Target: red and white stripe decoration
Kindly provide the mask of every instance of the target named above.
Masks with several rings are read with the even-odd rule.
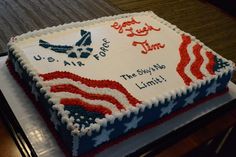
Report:
[[[190,85],[193,81],[200,79],[202,79],[206,76],[213,75],[215,74],[214,70],[215,60],[215,55],[211,53],[213,52],[205,51],[203,48],[199,43],[193,42],[189,36],[183,34],[182,37],[182,43],[181,43],[179,48],[180,60],[178,64],[176,69],[186,85]]]
[[[93,112],[97,112],[104,115],[107,114],[111,114],[119,112],[122,110],[126,110],[131,107],[135,107],[137,105],[141,103],[140,101],[135,98],[119,83],[114,81],[106,80],[93,80],[86,78],[80,76],[69,72],[64,72],[57,71],[49,73],[43,74],[38,75],[43,79],[45,85],[50,88],[49,92],[53,95],[53,99],[58,99],[60,104],[66,105],[79,106],[89,111]]]

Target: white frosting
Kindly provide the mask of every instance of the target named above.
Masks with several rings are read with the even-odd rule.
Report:
[[[92,88],[78,82],[76,83],[73,81],[69,79],[56,79],[54,80],[44,82],[42,81],[41,83],[47,92],[47,93],[51,93],[50,92],[49,84],[50,85],[54,84],[52,85],[66,84],[64,83],[70,84],[74,86],[79,88],[88,93],[95,94],[99,93],[100,94],[108,95],[108,94],[112,96],[118,100],[122,105],[123,103],[125,108],[129,108],[130,106],[128,105],[129,103],[126,97],[123,93],[121,93],[116,90],[115,90],[108,88]],[[62,95],[61,98],[63,95],[62,93]]]
[[[82,135],[86,134],[90,135],[93,130],[99,131],[102,126],[106,126],[108,122],[112,124],[117,117],[120,121],[125,116],[130,117],[130,111],[136,114],[140,111],[142,112],[147,108],[159,105],[159,102],[163,103],[167,100],[169,101],[179,95],[186,94],[187,90],[191,91],[200,87],[213,79],[219,78],[225,73],[234,71],[234,64],[218,55],[217,56],[225,61],[229,62],[230,65],[213,76],[208,74],[204,67],[208,62],[207,57],[203,55],[204,62],[200,69],[202,73],[208,76],[203,80],[198,80],[191,74],[189,64],[185,69],[185,73],[189,74],[193,81],[190,86],[186,86],[183,80],[175,69],[180,61],[179,48],[182,41],[181,34],[189,35],[193,41],[188,47],[188,51],[192,51],[191,47],[197,43],[203,46],[201,54],[207,51],[211,51],[215,55],[217,54],[202,43],[189,34],[183,32],[173,25],[151,12],[144,12],[140,13],[126,14],[110,17],[106,17],[90,21],[73,23],[49,28],[42,30],[31,32],[15,37],[16,41],[10,41],[9,48],[18,59],[21,65],[26,69],[30,76],[34,76],[34,80],[37,81],[37,87],[42,87],[41,90],[45,94],[45,98],[51,96],[49,100],[53,104],[53,109],[58,111],[58,114],[62,116],[61,120],[67,124],[67,128],[72,131],[73,134]],[[106,115],[106,118],[100,119],[96,119],[97,124],[92,124],[87,128],[78,129],[78,124],[74,125],[74,119],[70,117],[69,113],[66,113],[63,106],[57,99],[63,96],[56,94],[50,94],[48,86],[60,83],[61,79],[45,82],[37,75],[55,71],[66,71],[88,78],[95,80],[114,80],[122,85],[136,98],[143,102],[137,107],[130,107],[129,110],[116,111],[111,115]],[[61,54],[39,46],[39,40],[41,39],[53,44],[60,45],[73,45],[81,38],[80,31],[82,29],[91,32],[92,43],[91,46],[93,49],[92,54],[87,58],[70,58],[65,54]],[[142,23],[137,25],[132,25],[132,29],[140,29],[145,26],[145,22],[155,28],[160,28],[160,31],[149,31],[147,36],[141,37],[127,37],[127,32],[120,33],[110,26],[116,21],[120,24],[130,19],[134,17],[136,21],[140,21]],[[143,41],[146,40],[152,44],[159,42],[166,45],[164,48],[152,51],[146,54],[141,53],[142,47],[139,45],[133,47],[132,42],[137,41]],[[112,94],[121,102],[126,105],[128,104],[127,98],[123,94],[118,94],[113,90],[99,88],[97,92]],[[108,50],[105,57],[99,56],[99,61],[93,56],[99,53],[104,42],[104,38],[110,42]],[[140,74],[137,70],[154,68],[157,64],[166,66],[162,69],[156,69],[149,74]],[[82,84],[73,83],[69,80],[63,79],[65,81],[81,88],[91,93],[94,91]],[[154,78],[161,80],[159,83],[140,89],[143,85],[150,81]],[[135,77],[127,80],[120,76],[127,74],[131,75],[134,73]],[[85,65],[81,67],[72,64],[77,62],[80,61]],[[33,58],[38,55],[42,56],[40,62]],[[64,66],[64,61],[70,62],[72,66]],[[56,60],[52,62],[46,61],[50,57]],[[190,54],[190,58],[194,58],[194,54]],[[190,63],[194,63],[191,59]],[[106,102],[104,105],[108,105]]]
[[[109,102],[100,100],[92,100],[86,99],[82,96],[80,94],[76,94],[65,92],[59,92],[57,93],[50,93],[50,96],[54,98],[54,102],[59,103],[60,103],[60,99],[61,97],[66,98],[73,98],[77,99],[76,98],[80,99],[85,102],[93,105],[100,105],[105,107],[111,109],[112,113],[114,113],[121,112],[114,106],[115,105]]]
[[[206,50],[202,48],[200,52],[202,57],[203,57],[203,62],[201,68],[200,66],[200,70],[205,76],[209,76],[210,74],[205,70],[206,68],[206,66],[209,61],[209,59],[207,57],[205,51],[206,53]]]
[[[189,74],[188,75],[191,79],[192,80],[196,80],[195,76],[191,73],[189,73],[188,72],[190,71],[191,67],[191,66],[195,60],[196,58],[194,54],[193,53],[189,53],[189,55],[191,59],[189,63],[186,67],[185,69],[185,73],[187,73]],[[194,42],[193,42],[189,44],[187,48],[188,52],[192,52],[194,50],[192,49],[195,44]]]
[[[142,101],[146,101],[156,96],[156,93],[167,92],[172,89],[177,89],[184,84],[180,77],[171,77],[174,76],[178,76],[175,68],[172,67],[178,63],[179,59],[178,48],[181,41],[181,36],[177,34],[174,34],[172,30],[164,25],[156,22],[156,19],[151,18],[152,14],[140,14],[134,18],[138,21],[146,20],[141,24],[143,25],[136,27],[141,29],[145,22],[157,28],[161,28],[160,32],[151,31],[146,37],[135,37],[129,38],[125,34],[120,34],[113,28],[111,26],[114,22],[113,20],[84,27],[78,27],[48,34],[33,37],[16,43],[16,44],[23,52],[30,65],[34,67],[36,72],[40,74],[61,70],[59,71],[68,71],[79,75],[88,78],[99,80],[105,79],[114,80],[121,83],[133,96]],[[39,46],[38,41],[42,39],[51,43],[55,43],[61,45],[72,45],[80,39],[80,29],[84,29],[91,32],[92,36],[92,46],[94,49],[91,56],[87,59],[69,58],[64,54],[60,54],[48,49]],[[133,41],[143,41],[146,39],[152,43],[158,42],[166,44],[166,47],[157,51],[153,51],[146,55],[141,53],[142,47],[140,46],[135,47],[131,45]],[[147,74],[128,80],[122,79],[119,75],[136,73],[136,70],[141,69],[146,69],[156,64],[164,64],[167,69],[155,72],[151,75]],[[152,80],[152,78],[159,77],[159,75],[164,75],[168,83],[165,83],[140,90],[135,84],[134,82],[139,83]],[[106,38],[110,43],[109,51],[106,52],[106,57],[100,57],[101,61],[97,61],[92,55],[93,55],[100,51],[100,47],[102,46],[102,38]],[[72,61],[74,62],[81,61],[86,65],[83,67],[63,66],[63,61]],[[33,57],[38,55],[38,54],[46,58],[52,57],[60,61],[51,63],[45,60],[39,61],[34,60]],[[116,20],[121,23],[131,18],[122,19]],[[170,59],[165,59],[169,56],[174,56]]]

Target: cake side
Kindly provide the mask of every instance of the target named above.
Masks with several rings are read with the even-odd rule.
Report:
[[[226,60],[212,51],[199,41],[190,35],[181,31],[176,27],[170,24],[164,20],[149,12],[144,13],[126,14],[94,21],[88,24],[111,21],[112,25],[112,29],[116,30],[115,25],[116,20],[119,19],[126,21],[134,18],[138,21],[136,16],[143,15],[147,15],[158,21],[161,25],[161,28],[166,27],[174,31],[179,36],[180,42],[177,46],[177,50],[179,50],[177,65],[173,68],[181,77],[177,78],[182,81],[183,86],[179,89],[170,90],[160,95],[148,100],[139,100],[135,98],[138,94],[131,93],[125,96],[135,100],[135,106],[132,106],[126,110],[122,110],[122,108],[113,114],[107,114],[110,112],[105,112],[103,117],[96,113],[92,113],[92,115],[96,115],[94,119],[95,123],[86,126],[86,122],[83,127],[76,122],[79,112],[72,113],[76,110],[73,106],[67,106],[63,105],[53,98],[52,92],[52,88],[45,84],[45,78],[49,74],[55,75],[56,74],[78,77],[78,74],[74,74],[70,71],[66,73],[63,71],[58,70],[57,73],[49,73],[43,74],[39,73],[35,66],[30,63],[22,50],[13,43],[20,42],[19,40],[26,40],[36,36],[40,36],[41,33],[45,33],[49,31],[53,32],[57,29],[69,29],[75,27],[81,27],[84,23],[77,23],[58,27],[44,30],[15,38],[18,40],[9,44],[10,58],[13,62],[17,72],[21,75],[25,73],[23,77],[30,77],[27,79],[33,81],[29,87],[30,88],[34,88],[34,94],[41,99],[50,117],[55,110],[54,114],[59,115],[58,119],[65,123],[59,127],[61,133],[69,147],[74,148],[74,155],[79,154],[98,146],[103,143],[119,136],[137,127],[139,127],[152,122],[171,112],[188,105],[206,96],[221,90],[225,88],[231,76],[234,66],[232,62]],[[196,71],[194,68],[199,66],[198,62],[204,62],[205,60],[200,57],[200,61],[191,63],[196,66],[189,67],[189,69],[195,72],[197,79],[190,79],[194,76],[185,76],[190,72],[185,72],[182,68],[188,66],[184,60],[191,58],[186,56],[186,51],[189,41],[193,43],[195,57],[201,48],[206,49],[206,57],[211,58],[212,62],[206,62],[206,69],[209,73],[206,79],[201,73],[200,75],[198,67]],[[157,74],[158,78],[151,81],[157,84],[161,82],[162,75]],[[39,40],[39,44],[44,45],[43,49],[49,45],[43,40]],[[166,68],[161,65],[153,64],[152,66],[157,69]],[[157,32],[159,27],[152,26],[152,29]],[[127,85],[122,85],[118,88],[126,89]],[[79,77],[83,80],[92,80],[85,77]],[[112,84],[111,81],[105,81],[105,84]],[[119,78],[125,80],[126,75]],[[93,79],[92,84],[97,81],[97,79]],[[87,147],[81,147],[78,145],[86,145]],[[68,49],[69,47],[64,46],[63,49]],[[60,51],[57,46],[55,51]],[[80,108],[80,112],[86,112]],[[70,131],[71,131],[74,136],[70,135]],[[142,53],[147,53],[144,49]],[[72,52],[71,56],[76,56]],[[67,88],[73,87],[75,86],[67,86]],[[79,117],[80,120],[85,118]],[[113,83],[116,85],[121,83]],[[81,56],[86,57],[86,54]],[[70,80],[70,85],[73,84]],[[133,98],[132,94],[136,95]],[[53,88],[58,90],[59,88]],[[124,101],[122,99],[118,101]],[[181,62],[181,57],[183,58]]]
[[[116,135],[111,137],[111,133],[109,136],[109,142],[116,138],[116,136],[121,136],[126,134],[122,133],[127,131],[127,133],[132,132],[134,128],[143,128],[140,126],[145,126],[148,124],[156,123],[159,124],[157,120],[170,114],[182,108],[186,108],[187,101],[192,104],[191,99],[185,99],[189,96],[192,96],[190,91],[185,97],[177,98],[172,101],[168,102],[167,100],[162,103],[158,104],[164,106],[156,108],[157,103],[153,101],[153,104],[151,108],[145,109],[145,111],[140,110],[138,114],[130,114],[131,119],[125,117],[120,121],[115,121],[116,123],[111,124],[107,123],[111,128],[117,130]],[[47,99],[43,99],[42,93],[39,93],[38,99],[43,100],[43,101],[38,102],[44,106],[38,106],[48,108],[43,110],[47,112],[49,118],[53,124],[56,130],[59,134],[64,142],[68,144],[63,144],[63,149],[69,150],[71,154],[75,154],[72,156],[77,156],[78,154],[82,154],[86,153],[91,150],[93,150],[100,145],[96,146],[95,147],[94,142],[98,140],[102,132],[104,137],[104,132],[107,133],[107,132],[101,130],[106,130],[106,127],[101,128],[94,136],[84,136],[83,140],[77,136],[72,136],[65,123],[60,124],[60,120],[61,116],[56,116],[57,114],[48,107],[49,105]],[[205,97],[205,92],[204,88],[192,91],[202,92],[204,94],[194,98],[195,102],[193,104],[200,99],[201,101],[201,96]],[[218,86],[216,91],[213,91],[217,93],[219,92],[223,92],[225,88],[225,84],[222,84],[222,86]],[[231,75],[229,74],[221,78],[221,81],[224,83],[229,79]],[[105,146],[101,145],[102,146],[99,150],[102,150],[113,143],[113,142]],[[30,82],[33,80],[24,79],[27,86],[29,81]],[[122,128],[125,131],[117,131]],[[145,119],[147,121],[138,122]],[[97,153],[97,149],[96,151],[91,153]],[[180,102],[180,103],[175,103],[175,101]],[[82,147],[86,144],[87,147]],[[221,83],[220,80],[216,82]],[[213,94],[208,95],[211,97]],[[122,137],[121,140],[125,140]],[[116,140],[117,143],[120,140]],[[32,88],[31,86],[28,88]],[[182,103],[186,105],[180,104]],[[109,129],[108,132],[109,134]]]

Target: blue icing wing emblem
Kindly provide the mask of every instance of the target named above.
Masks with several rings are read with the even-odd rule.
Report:
[[[81,37],[81,39],[74,44],[76,45],[55,45],[48,42],[40,39],[39,42],[39,46],[46,48],[58,53],[65,53],[71,58],[88,58],[90,54],[91,54],[93,50],[90,46],[92,42],[91,37],[91,33],[87,31],[83,30],[80,31]]]

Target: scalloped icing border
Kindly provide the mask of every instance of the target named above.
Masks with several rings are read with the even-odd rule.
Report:
[[[64,105],[58,104],[53,104],[52,109],[57,111],[57,114],[62,116],[60,121],[63,123],[65,122],[69,131],[71,131],[72,135],[84,136],[85,135],[91,136],[92,132],[95,131],[99,132],[101,127],[106,127],[107,123],[113,124],[114,120],[117,119],[122,120],[122,118],[126,116],[129,118],[132,111],[136,115],[140,112],[144,112],[148,108],[157,107],[160,103],[164,103],[171,100],[171,99],[175,99],[177,95],[181,96],[187,93],[187,91],[191,92],[196,89],[197,89],[213,80],[216,80],[220,78],[226,73],[232,73],[235,69],[235,64],[231,61],[224,58],[211,49],[204,45],[201,41],[197,39],[193,36],[188,33],[186,33],[179,29],[178,27],[159,17],[151,11],[144,11],[146,12],[134,13],[129,13],[111,16],[103,17],[96,19],[80,22],[74,22],[57,26],[52,27],[48,27],[44,29],[37,30],[30,32],[14,37],[14,40],[11,40],[8,44],[8,49],[16,56],[17,60],[26,71],[29,75],[33,77],[32,81],[36,81],[36,86],[40,88],[40,92],[44,95],[46,99],[48,98],[47,91],[43,88],[42,83],[42,79],[38,75],[36,71],[25,59],[26,58],[22,52],[14,43],[15,43],[31,38],[54,32],[61,31],[72,28],[76,27],[80,27],[82,28],[89,25],[93,25],[107,21],[118,20],[116,19],[126,18],[131,16],[148,15],[157,20],[161,23],[168,27],[178,34],[184,34],[190,36],[191,40],[198,43],[207,51],[211,51],[212,53],[230,64],[230,66],[228,66],[224,69],[216,73],[216,75],[208,77],[204,80],[199,80],[193,83],[192,82],[190,86],[186,86],[178,90],[173,90],[168,93],[153,98],[149,101],[143,102],[135,108],[133,108],[127,111],[122,111],[121,113],[114,115],[106,115],[105,118],[97,119],[97,124],[92,124],[88,127],[80,130],[74,126],[73,121],[73,116],[69,117],[67,111],[64,110]],[[47,103],[53,103],[53,100],[49,99]]]

